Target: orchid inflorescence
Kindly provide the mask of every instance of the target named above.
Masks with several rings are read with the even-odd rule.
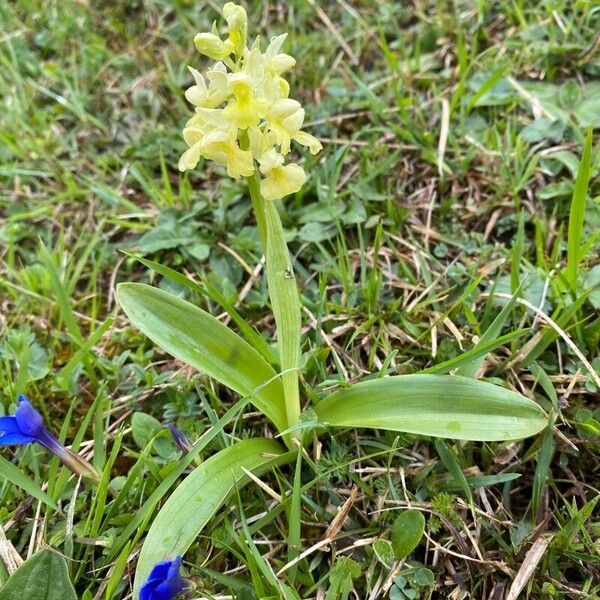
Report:
[[[261,173],[260,190],[265,200],[275,200],[298,191],[306,180],[306,174],[301,166],[292,162],[284,163],[290,153],[292,140],[308,148],[312,154],[318,153],[323,146],[313,135],[301,130],[305,113],[299,102],[289,97],[289,83],[281,76],[295,65],[295,58],[280,51],[288,34],[283,34],[273,38],[263,54],[260,49],[261,41],[258,36],[251,47],[247,48],[247,14],[242,6],[229,2],[223,6],[223,15],[229,26],[229,37],[225,40],[221,39],[214,23],[212,33],[198,33],[193,42],[200,53],[218,61],[206,74],[208,85],[201,73],[189,66],[196,84],[186,91],[186,99],[195,106],[195,113],[183,130],[183,136],[189,147],[179,160],[179,169],[183,171],[194,168],[202,156],[226,166],[228,175],[235,178],[253,176],[257,171]]]

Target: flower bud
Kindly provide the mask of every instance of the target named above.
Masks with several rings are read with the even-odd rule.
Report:
[[[232,2],[227,2],[223,8],[223,15],[227,22],[229,27],[229,37],[237,55],[241,56],[246,46],[247,32],[247,13],[243,7]]]
[[[200,53],[216,60],[221,60],[230,55],[233,51],[233,45],[229,40],[225,41],[221,40],[218,36],[212,33],[198,33],[194,38],[194,43],[196,48]]]

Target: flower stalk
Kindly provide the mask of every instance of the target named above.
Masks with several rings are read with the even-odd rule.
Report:
[[[270,299],[276,325],[278,346],[288,428],[292,428],[298,423],[300,416],[299,379],[301,320],[300,300],[292,264],[279,214],[274,204],[264,199],[257,184],[256,175],[249,179],[249,187],[259,231],[263,231],[262,236],[265,251],[267,280]],[[296,433],[291,433],[292,438],[298,437]]]

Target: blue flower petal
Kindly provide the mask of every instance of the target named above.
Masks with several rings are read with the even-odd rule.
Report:
[[[19,445],[28,444],[35,441],[35,437],[26,434],[20,433],[14,432],[16,433],[7,433],[0,436],[0,446],[15,445]]]
[[[149,582],[159,580],[157,581],[162,581],[170,576],[169,572],[173,561],[168,560],[161,562],[157,563],[153,568],[147,580]]]
[[[172,560],[170,565],[168,569],[168,573],[167,578],[169,579],[180,578],[179,572],[181,567],[182,559],[179,555]]]
[[[153,600],[173,600],[179,592],[181,592],[186,586],[184,581],[180,579],[176,580],[168,580],[161,583],[155,588],[153,595]]]
[[[5,416],[0,418],[0,435],[4,434],[15,433],[21,433],[21,430],[15,417],[13,416]]]
[[[181,556],[174,559],[160,562],[154,566],[148,578],[140,590],[139,600],[173,600],[181,591],[187,587],[187,582],[180,576],[179,571],[181,564]]]
[[[140,590],[139,596],[139,600],[154,600],[154,591],[157,585],[158,585],[158,581],[147,581]]]
[[[44,430],[44,426],[43,419],[40,413],[34,409],[30,402],[23,396],[19,396],[19,405],[15,413],[16,420],[21,431],[25,434],[36,437]]]

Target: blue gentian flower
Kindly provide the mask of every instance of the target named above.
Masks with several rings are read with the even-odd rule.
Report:
[[[20,394],[18,398],[19,403],[14,416],[6,416],[0,417],[0,446],[15,445],[25,445],[36,441],[54,454],[68,467],[76,473],[92,479],[98,481],[99,477],[94,468],[86,461],[62,445],[45,427],[42,416],[32,405],[26,396]]]
[[[189,453],[192,449],[192,445],[189,441],[185,434],[178,429],[173,423],[169,423],[168,426],[174,441],[179,448],[185,453]]]
[[[171,560],[167,560],[157,563],[153,568],[148,578],[140,590],[139,600],[172,600],[182,591],[187,587],[187,582],[180,576],[180,570],[182,559],[178,556]]]

